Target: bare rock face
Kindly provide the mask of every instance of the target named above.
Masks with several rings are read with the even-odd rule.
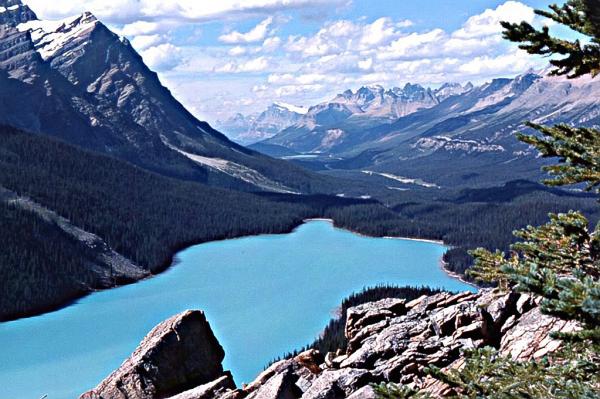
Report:
[[[168,399],[212,399],[224,393],[236,388],[233,378],[230,373],[226,373],[224,376],[210,383],[206,384],[200,386],[184,392],[170,398]]]
[[[284,399],[295,399],[300,391],[295,385],[296,379],[291,369],[287,369],[282,373],[276,374],[254,392],[247,396],[247,399],[259,399],[263,398]]]
[[[519,359],[531,359],[553,352],[558,348],[559,342],[550,338],[551,331],[570,331],[577,326],[541,314],[534,297],[512,293],[507,294],[492,290],[483,290],[478,293],[465,292],[456,294],[444,293],[431,296],[424,296],[408,303],[402,300],[390,299],[364,304],[348,310],[345,332],[349,347],[345,354],[326,353],[318,369],[305,359],[319,357],[313,352],[307,352],[295,358],[280,362],[267,371],[267,378],[263,375],[247,388],[255,392],[280,376],[293,373],[298,394],[293,398],[302,399],[375,398],[370,384],[385,382],[403,383],[428,392],[434,397],[444,397],[452,393],[446,385],[426,375],[423,369],[431,365],[446,368],[460,367],[464,362],[463,350],[488,346],[498,347],[502,354]]]
[[[215,351],[216,342],[203,348],[212,348],[210,353],[219,353],[218,357],[202,355],[202,359],[213,359],[214,382],[207,382],[211,373],[200,373],[197,378],[199,386],[172,398],[179,399],[375,399],[375,394],[370,385],[383,382],[403,383],[429,393],[433,397],[445,397],[456,393],[443,383],[427,375],[423,369],[431,365],[446,369],[461,367],[464,363],[463,350],[493,345],[503,355],[522,360],[542,357],[557,350],[561,343],[551,338],[551,333],[573,331],[578,326],[541,314],[538,300],[530,296],[513,293],[508,294],[489,289],[474,293],[466,292],[457,294],[443,293],[432,296],[424,296],[411,302],[395,299],[388,299],[358,306],[348,310],[345,330],[348,346],[347,352],[322,354],[312,349],[295,357],[275,363],[257,377],[255,381],[241,389],[237,389],[229,377],[224,377],[220,365],[222,351]],[[140,378],[147,375],[138,370],[156,370],[157,364],[150,356],[148,362],[143,361],[141,349],[92,394],[83,398],[165,398],[161,391],[155,388],[162,385],[153,380],[140,383]],[[164,323],[149,336],[141,348],[161,338],[174,322],[183,316],[179,316]],[[183,374],[170,369],[168,381],[177,380],[177,388],[189,383],[183,376],[185,368],[180,361],[169,364],[173,367],[179,366]],[[182,356],[182,350],[174,343],[164,348]],[[130,396],[122,396],[120,387],[132,387]],[[204,370],[195,356],[198,371]],[[203,326],[208,326],[202,315]]]
[[[568,322],[545,315],[543,315],[537,306],[523,315],[506,333],[502,338],[500,352],[504,355],[520,360],[535,359],[539,359],[557,350],[560,345],[560,341],[550,338],[551,333],[558,332],[565,333],[574,332],[577,328],[577,324],[573,322]]]
[[[80,399],[142,399],[163,398],[181,393],[189,389],[216,381],[224,375],[222,364],[225,355],[223,349],[217,341],[202,311],[188,311],[171,318],[154,328],[143,341],[130,358],[125,361],[122,366],[91,391],[82,395]]]

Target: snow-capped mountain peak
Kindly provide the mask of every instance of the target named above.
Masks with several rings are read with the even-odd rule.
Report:
[[[16,26],[21,31],[27,31],[31,32],[31,37],[37,50],[45,61],[55,56],[59,51],[63,50],[66,44],[84,40],[99,22],[93,14],[86,12],[80,15],[57,21],[51,21],[31,20]]]
[[[343,104],[355,114],[365,114],[362,116],[372,116],[390,119],[396,119],[414,112],[419,109],[426,108],[434,105],[438,102],[434,95],[430,89],[426,89],[420,85],[407,83],[403,88],[396,87],[386,90],[383,86],[379,85],[364,86],[355,91],[349,90],[337,95],[329,104]]]
[[[462,86],[460,83],[446,83],[439,87],[435,92],[436,97],[441,101],[443,101],[448,98],[453,96],[462,95],[474,89],[474,85],[470,82]]]
[[[299,122],[309,111],[309,109],[281,102],[275,102],[262,113],[244,116],[239,113],[225,121],[217,121],[216,126],[234,140],[244,144],[249,144],[272,137],[284,129]]]
[[[302,115],[304,115],[308,112],[308,108],[300,106],[297,106],[289,104],[282,102],[274,102],[274,104],[273,105],[285,110]]]
[[[37,19],[36,15],[28,6],[23,4],[20,0],[0,0],[0,24],[9,26],[13,27],[21,23]]]

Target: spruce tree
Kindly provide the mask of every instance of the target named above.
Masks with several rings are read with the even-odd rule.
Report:
[[[455,388],[459,397],[472,398],[600,398],[600,227],[590,228],[588,220],[579,212],[572,211],[565,214],[551,214],[549,223],[538,227],[530,227],[515,233],[520,241],[512,247],[511,253],[491,252],[481,248],[472,252],[476,262],[470,273],[476,280],[497,283],[499,290],[510,290],[537,295],[542,298],[541,312],[568,321],[576,321],[581,327],[573,333],[555,334],[555,338],[564,340],[562,349],[551,357],[538,361],[519,362],[500,356],[492,347],[466,352],[466,361],[463,369],[444,372],[433,368],[428,372]],[[600,0],[570,0],[561,6],[551,5],[549,11],[536,10],[537,14],[576,31],[582,37],[577,40],[567,40],[553,36],[548,27],[538,29],[525,22],[514,24],[503,22],[504,38],[517,43],[529,53],[551,57],[552,75],[565,76],[570,79],[588,75],[594,77],[600,73]],[[545,184],[557,186],[578,184],[600,195],[600,131],[589,128],[579,128],[563,124],[551,127],[527,124],[538,133],[518,136],[520,140],[536,148],[543,157],[558,158],[558,163],[544,168],[554,177]],[[405,387],[381,386],[376,388],[382,398],[428,397]]]

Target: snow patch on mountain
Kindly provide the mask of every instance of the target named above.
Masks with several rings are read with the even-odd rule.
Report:
[[[14,6],[5,7],[1,7],[0,5],[0,13],[4,13],[8,11],[15,11],[19,9],[21,7],[18,5],[12,5]]]
[[[238,164],[234,162],[219,158],[202,156],[184,151],[169,143],[166,137],[161,136],[163,143],[173,150],[181,154],[200,165],[208,167],[225,174],[253,185],[264,190],[278,193],[299,194],[289,188],[266,177],[257,171],[243,165]]]
[[[297,114],[304,115],[308,112],[308,108],[300,106],[297,106],[289,104],[282,102],[275,102],[274,105],[281,108],[286,110]]]
[[[370,176],[376,175],[399,182],[405,184],[409,184],[421,186],[427,188],[435,188],[440,189],[441,187],[436,184],[432,183],[426,182],[420,179],[415,179],[396,175],[389,173],[376,172],[367,170],[364,170],[361,172]]]
[[[388,90],[379,85],[362,87],[356,91],[348,90],[336,96],[330,103],[333,104],[342,104],[348,107],[358,117],[376,117],[392,119],[397,119],[415,112],[419,110],[432,107],[439,103],[433,91],[420,85],[406,84],[403,88],[395,87]]]
[[[458,83],[447,83],[442,85],[441,87],[434,91],[435,95],[440,102],[445,100],[451,97],[461,95],[470,92],[474,87],[473,83],[468,83],[464,85],[464,86]]]
[[[30,31],[36,49],[45,61],[50,59],[58,52],[64,49],[67,44],[71,43],[75,39],[87,36],[96,26],[99,22],[92,14],[86,12],[84,14],[58,21],[49,21],[33,20],[18,25],[17,28],[20,32]]]
[[[262,113],[245,116],[238,113],[233,117],[225,121],[216,121],[216,127],[234,140],[246,145],[252,144],[262,140],[270,138],[285,129],[299,122],[303,116],[307,114],[309,109],[280,102],[275,102]]]
[[[491,144],[482,142],[475,140],[454,139],[446,136],[436,136],[429,138],[421,138],[411,147],[424,151],[431,151],[431,152],[440,150],[451,151],[460,151],[468,153],[503,152],[506,150],[503,146],[496,144]]]

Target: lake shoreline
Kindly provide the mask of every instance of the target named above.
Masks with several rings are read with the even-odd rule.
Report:
[[[475,282],[467,280],[465,277],[455,272],[451,271],[447,268],[447,263],[441,258],[439,266],[443,272],[447,274],[450,277],[463,283],[473,287],[474,288],[478,290],[482,288],[483,287],[478,286]]]
[[[304,222],[307,223],[313,221],[322,221],[330,223],[336,228],[341,230],[348,231],[359,236],[369,238],[379,238],[396,240],[409,241],[438,244],[448,248],[452,247],[441,240],[424,239],[420,238],[399,237],[391,236],[375,237],[356,232],[346,228],[336,226],[334,219],[322,218],[315,218],[313,219],[305,219]],[[441,257],[439,265],[442,271],[450,277],[454,279],[470,286],[476,289],[481,289],[475,282],[467,280],[464,276],[452,271],[447,268],[447,263]]]
[[[373,236],[352,230],[351,229],[336,225],[335,219],[323,218],[310,218],[308,219],[304,219],[303,224],[315,221],[319,221],[331,223],[334,227],[334,228],[350,232],[359,236],[369,238],[379,238],[397,240],[411,241],[429,243],[437,244],[450,247],[441,240],[437,240],[420,238],[402,237],[392,236]]]
[[[9,324],[0,328],[1,341],[11,343],[2,357],[4,361],[0,381],[10,393],[19,393],[9,397],[41,397],[43,393],[50,392],[58,399],[69,399],[98,384],[101,378],[112,372],[131,354],[142,339],[159,323],[189,309],[203,310],[226,353],[223,367],[232,372],[237,381],[252,381],[271,360],[314,341],[333,317],[330,312],[350,297],[372,287],[434,287],[452,292],[475,291],[470,287],[448,276],[437,267],[445,249],[440,245],[407,241],[366,238],[335,227],[328,221],[303,221],[299,217],[296,222],[303,225],[290,235],[274,235],[209,243],[193,247],[178,253],[176,266],[161,275],[115,290],[106,290],[83,298],[67,309],[35,318]],[[82,361],[89,366],[80,367]]]
[[[186,243],[172,249],[172,254],[169,261],[165,262],[165,266],[160,268],[155,272],[141,279],[132,281],[122,284],[101,288],[92,289],[79,295],[74,295],[68,298],[62,303],[45,306],[37,310],[4,320],[0,321],[0,325],[26,319],[34,318],[43,315],[60,311],[76,304],[79,300],[95,293],[101,292],[139,283],[156,277],[176,266],[179,262],[177,255],[181,252],[194,246],[224,241],[243,239],[252,237],[269,236],[280,236],[294,233],[297,229],[307,223],[321,221],[331,223],[335,229],[343,230],[362,237],[369,238],[378,238],[431,243],[450,247],[442,241],[422,238],[383,236],[368,235],[342,226],[337,225],[334,219],[316,217],[302,219],[300,222],[292,223],[292,227],[285,229],[280,232],[251,234],[203,241],[196,243]],[[466,280],[458,274],[450,271],[445,267],[445,263],[442,259],[440,267],[447,275],[454,279],[477,288],[481,288],[475,284]]]

